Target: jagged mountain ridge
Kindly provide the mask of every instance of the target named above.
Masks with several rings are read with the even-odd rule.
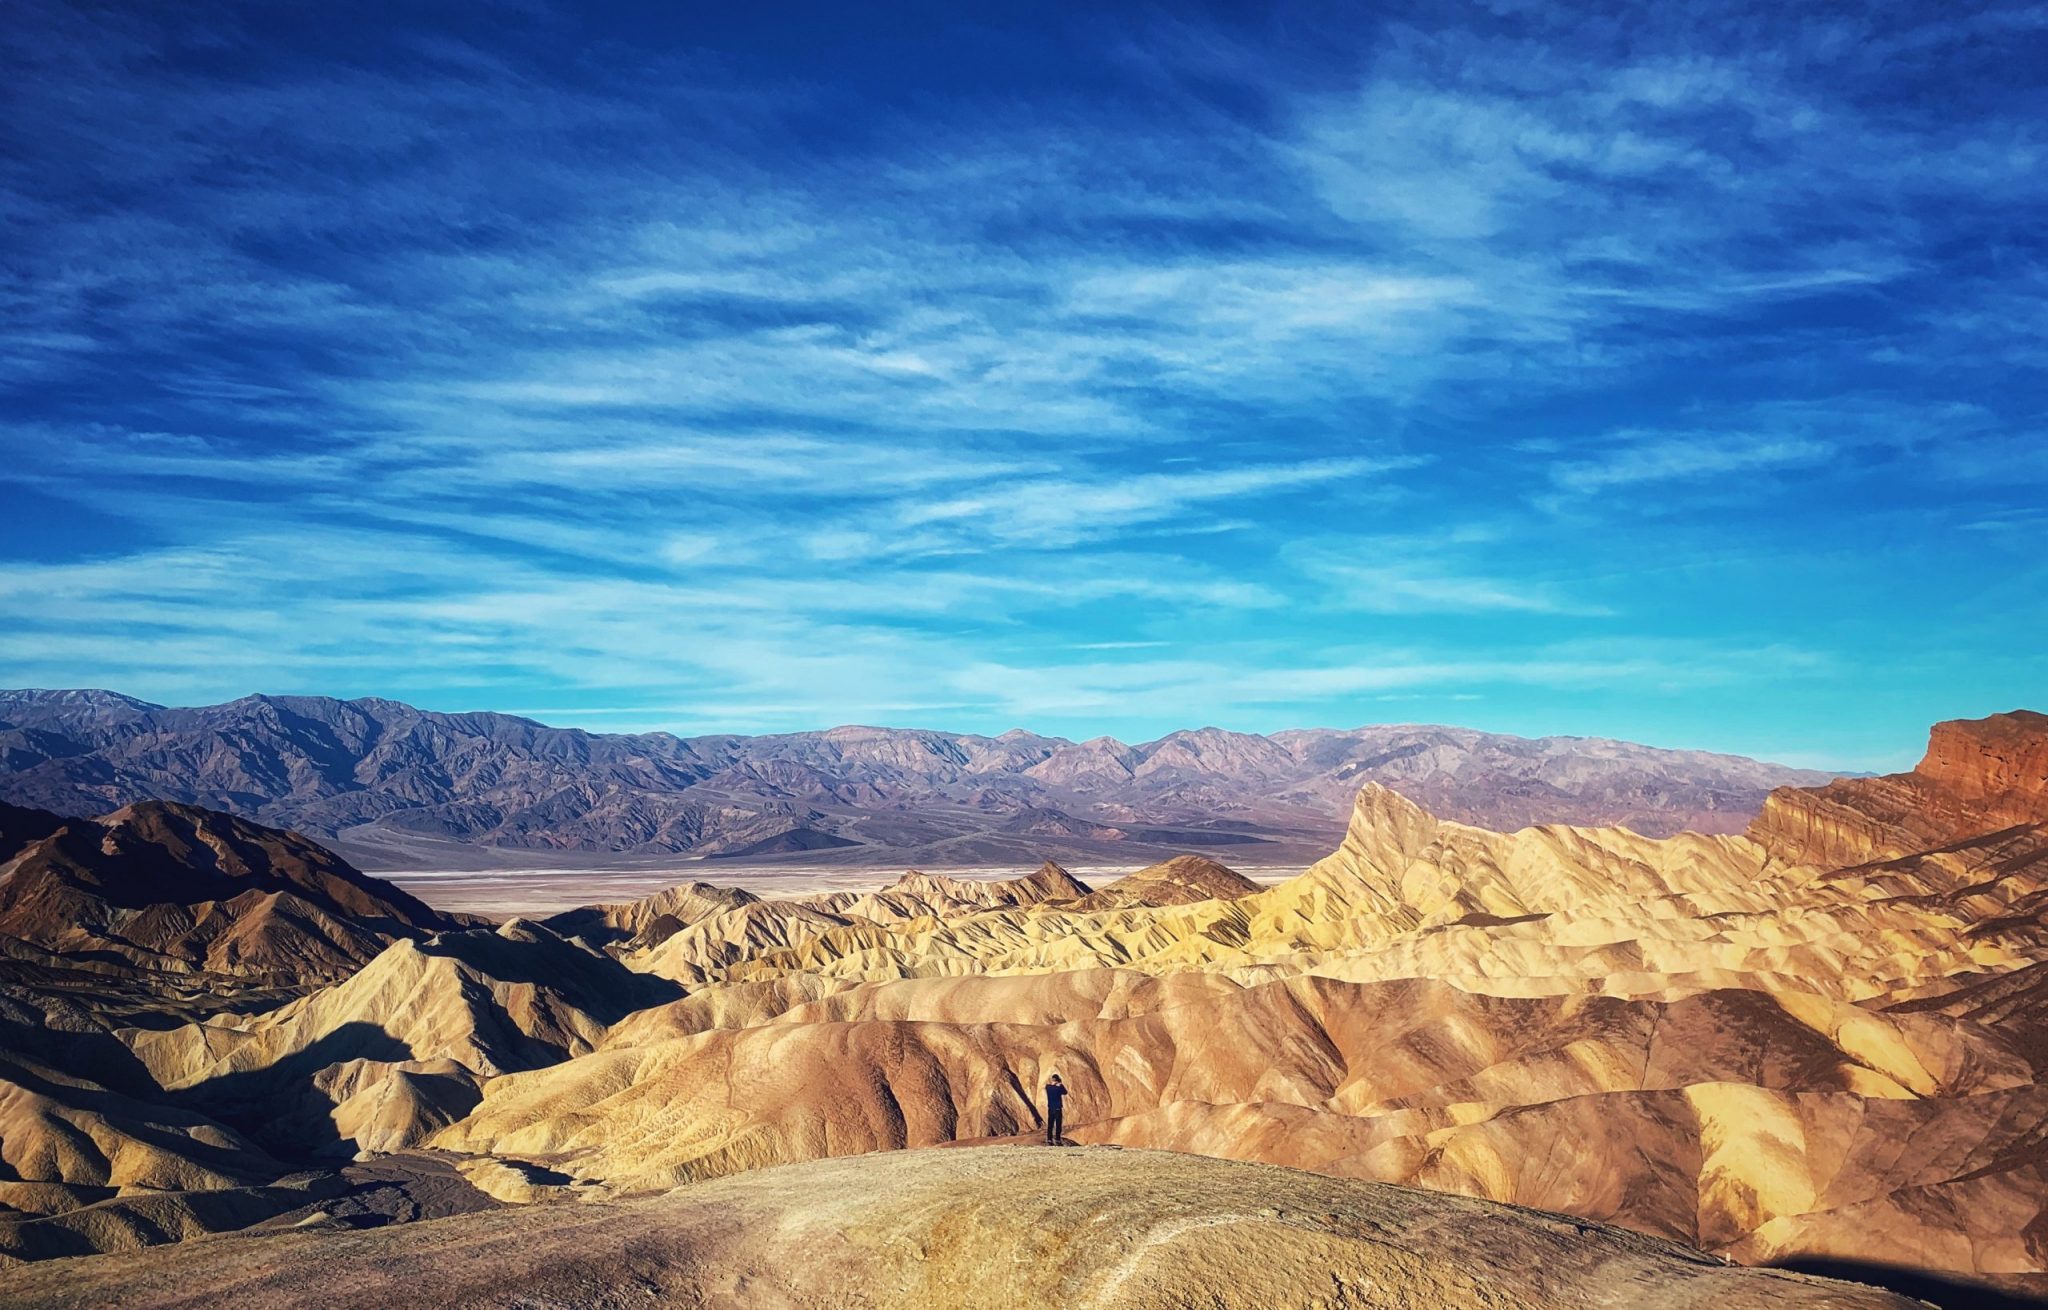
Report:
[[[1593,738],[1525,739],[1424,724],[1297,730],[1259,736],[1206,727],[1131,746],[1105,737],[1079,743],[1017,730],[994,736],[862,727],[756,737],[585,733],[497,713],[437,714],[386,700],[254,696],[221,705],[178,709],[95,691],[0,691],[0,799],[76,815],[152,797],[218,808],[329,839],[364,867],[423,867],[484,846],[527,852],[593,852],[958,867],[1062,859],[1140,863],[1193,849],[1276,862],[1304,861],[1326,851],[1361,783],[1385,781],[1442,816],[1505,831],[1537,822],[1625,824],[1648,834],[1740,831],[1774,786],[1817,784],[1833,776],[1704,752],[1670,751]]]

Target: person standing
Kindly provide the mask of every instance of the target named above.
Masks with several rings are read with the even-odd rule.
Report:
[[[1059,1074],[1053,1073],[1045,1087],[1046,1109],[1046,1139],[1048,1144],[1059,1145],[1063,1135],[1064,1101],[1068,1093]]]

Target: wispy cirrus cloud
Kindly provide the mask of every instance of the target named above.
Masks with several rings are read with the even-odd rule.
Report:
[[[1620,433],[1602,450],[1583,458],[1569,457],[1551,466],[1551,482],[1568,493],[1585,494],[1642,485],[1810,466],[1824,461],[1836,450],[1830,443],[1809,437],[1756,435],[1744,433]]]
[[[1308,487],[1355,486],[1377,475],[1418,466],[1420,457],[1392,459],[1342,458],[1273,465],[1243,465],[1221,469],[1121,474],[1112,479],[1087,482],[1061,478],[1008,481],[975,494],[901,507],[902,521],[910,525],[945,524],[960,530],[985,532],[1002,541],[1063,547],[1128,531],[1135,526],[1170,522],[1219,501],[1241,507],[1277,493]]]
[[[1567,596],[1553,581],[1524,572],[1514,575],[1483,572],[1483,556],[1501,540],[1498,528],[1445,526],[1409,536],[1361,535],[1348,539],[1308,539],[1289,544],[1286,558],[1317,586],[1318,604],[1325,609],[1383,615],[1478,614],[1602,617],[1613,613],[1607,607]]]

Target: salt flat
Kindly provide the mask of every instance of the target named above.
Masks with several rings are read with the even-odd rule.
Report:
[[[519,868],[476,870],[418,870],[387,872],[379,874],[437,909],[497,917],[544,916],[585,905],[633,900],[678,883],[699,881],[740,888],[766,899],[807,896],[880,887],[897,876],[893,870],[836,866],[750,866],[698,860],[654,868]],[[972,880],[996,881],[1031,872],[1029,868],[928,868],[923,871]],[[1142,866],[1134,864],[1073,866],[1068,870],[1091,885],[1112,881]],[[1255,882],[1271,885],[1302,872],[1299,866],[1232,866]]]

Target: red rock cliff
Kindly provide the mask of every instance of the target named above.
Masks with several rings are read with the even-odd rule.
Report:
[[[1772,793],[1748,833],[1783,861],[1835,868],[1891,859],[1979,835],[2025,824],[2048,823],[2048,715],[2021,710],[1980,719],[1943,722],[1932,728],[1927,754],[1912,772],[1875,778],[1839,780],[1817,788],[1781,788]]]
[[[2014,824],[2048,820],[2048,715],[2025,710],[1977,720],[1943,722],[1932,729],[1928,752],[1914,773],[1957,800],[1977,807],[1991,820]]]

